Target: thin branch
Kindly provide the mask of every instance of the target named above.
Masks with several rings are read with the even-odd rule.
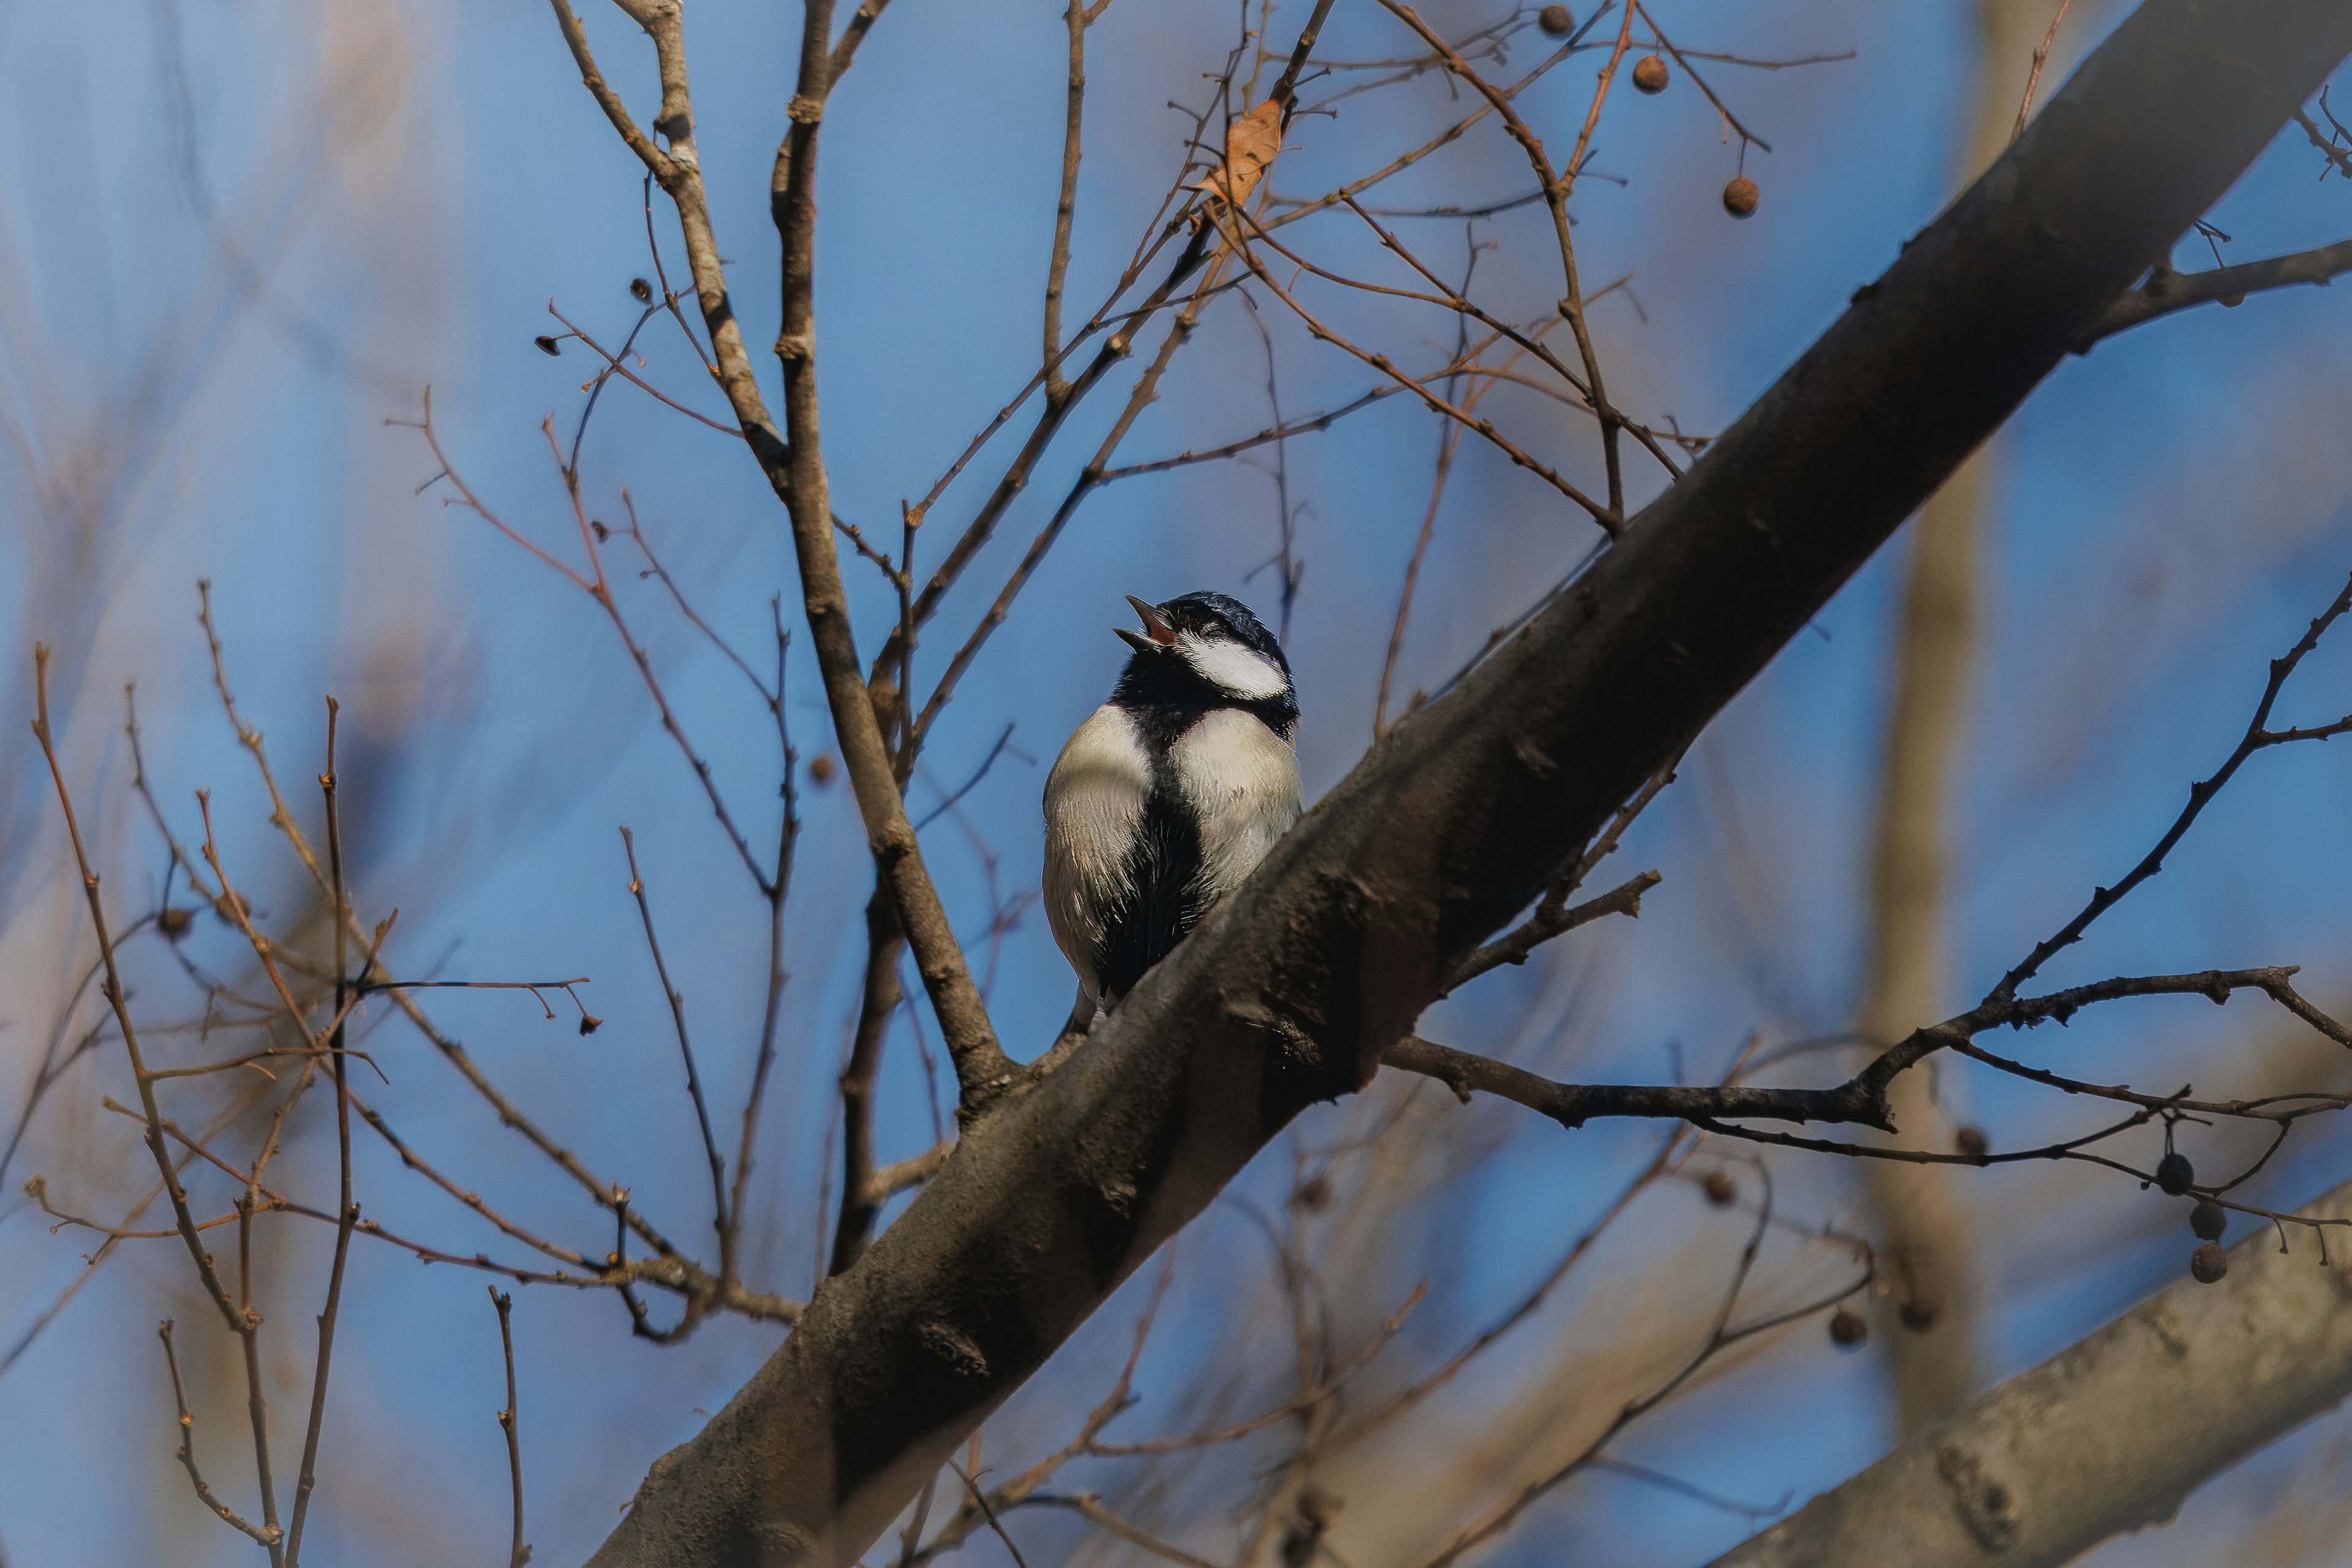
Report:
[[[200,1500],[224,1521],[267,1548],[275,1561],[279,1556],[281,1533],[276,1524],[254,1524],[220,1501],[202,1476],[193,1455],[193,1434],[194,1420],[186,1402],[173,1339],[173,1321],[167,1319],[159,1323],[159,1335],[165,1352],[175,1404],[180,1437],[176,1457],[186,1471]]]
[[[1043,370],[1046,404],[1050,407],[1066,399],[1071,387],[1061,373],[1062,302],[1070,253],[1077,182],[1081,161],[1081,138],[1085,89],[1084,44],[1088,19],[1084,0],[1068,0],[1066,15],[1068,56],[1066,119],[1057,207],[1045,286],[1043,324]]]
[[[782,696],[785,687],[789,638],[782,623],[779,596],[770,602],[776,653],[775,700],[771,706],[779,742],[783,809],[776,854],[776,872],[770,884],[766,990],[751,1083],[743,1106],[733,1185],[728,1207],[730,1225],[739,1237],[747,1209],[748,1183],[754,1165],[756,1138],[775,1057],[788,974],[784,965],[785,921],[801,826],[798,807],[797,759]],[[737,1289],[734,1279],[722,1277],[722,1294]]]
[[[517,1392],[510,1320],[511,1296],[487,1286],[499,1320],[505,1375],[507,1403],[496,1415],[504,1436],[509,1469],[511,1502],[511,1528],[509,1568],[524,1568],[530,1559],[531,1550],[523,1541],[523,1499]]]
[[[1663,879],[1656,870],[1642,872],[1607,893],[1570,908],[1549,894],[1533,917],[1517,928],[1471,954],[1448,979],[1448,991],[1472,978],[1502,964],[1523,964],[1535,947],[1554,937],[1611,914],[1638,919],[1642,896]]]
[[[2152,271],[2147,281],[2117,300],[2087,335],[2077,353],[2085,352],[2098,341],[2146,322],[2200,304],[2218,301],[2227,307],[2240,303],[2248,294],[2302,284],[2327,287],[2335,278],[2352,269],[2352,238],[2331,246],[2185,275],[2160,266]]]
[[[1650,27],[1657,43],[1670,54],[1716,110],[1729,129],[1745,142],[1756,145],[1768,153],[1773,152],[1770,144],[1753,133],[1738,119],[1690,63],[1690,57],[1675,46],[1663,33],[1654,17],[1640,0],[1633,0],[1633,9]]]
[[[996,760],[1005,748],[1016,725],[1009,721],[975,771],[914,825],[918,833],[953,808],[967,794],[985,778]]]
[[[2071,4],[2071,0],[2062,0],[2048,29],[2032,56],[2029,76],[2011,136],[2012,142],[2022,134],[2038,85],[2057,33]]]
[[[551,299],[548,307],[549,313],[564,325],[569,332],[606,362],[607,374],[616,374],[668,407],[721,433],[741,438],[743,434],[740,426],[714,419],[672,398],[630,370],[621,359],[604,348],[591,334],[572,322],[559,310]],[[575,441],[574,457],[576,460],[577,446]]]
[[[2352,607],[2352,575],[2285,656],[2272,661],[2265,688],[2239,745],[2212,775],[2191,785],[2188,803],[2152,849],[2115,886],[2096,888],[2090,901],[2058,931],[2037,945],[2025,960],[2004,975],[1988,997],[1988,1003],[2007,1000],[2053,956],[2078,941],[2102,914],[2161,869],[2164,859],[2242,764],[2259,750],[2306,737],[2294,731],[2273,732],[2266,728],[2270,715],[2285,681],[2332,626]]]
[[[326,1300],[317,1321],[318,1338],[310,1406],[287,1541],[288,1568],[297,1565],[310,1498],[316,1483],[315,1468],[322,1433],[331,1363],[351,1237],[361,1212],[353,1193],[345,1015],[352,1000],[346,979],[349,905],[345,889],[341,841],[338,776],[335,757],[339,704],[329,696],[325,771],[319,776],[323,797],[333,901],[334,1022],[328,1042],[336,1092],[336,1133],[339,1179],[338,1224]]]
[[[719,1151],[698,1071],[683,1010],[683,997],[670,980],[651,915],[644,883],[635,857],[633,834],[625,825],[619,829],[630,874],[628,889],[636,903],[648,948],[671,1014],[686,1074],[688,1087],[709,1169],[721,1277],[732,1279],[735,1227],[730,1222],[724,1159]]]
[[[1529,455],[1487,420],[1467,411],[1430,389],[1426,383],[1433,377],[1415,377],[1397,367],[1384,353],[1364,349],[1332,331],[1276,280],[1239,235],[1234,235],[1233,247],[1260,282],[1292,310],[1318,340],[1329,342],[1398,382],[1402,387],[1416,394],[1430,409],[1456,420],[1485,437],[1518,466],[1537,475],[1588,513],[1595,523],[1613,538],[1622,533],[1624,521],[1618,511],[1591,498],[1547,465]]]

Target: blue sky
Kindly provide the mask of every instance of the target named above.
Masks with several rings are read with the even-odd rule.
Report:
[[[546,11],[521,0],[350,5],[102,0],[70,11],[0,6],[0,110],[43,153],[0,190],[0,458],[13,558],[0,618],[60,647],[55,701],[114,898],[151,900],[163,860],[129,791],[119,688],[135,679],[151,770],[182,833],[213,791],[224,858],[266,911],[299,911],[303,890],[219,712],[193,582],[207,576],[233,686],[306,821],[332,691],[344,737],[360,906],[399,910],[402,964],[471,977],[593,976],[587,1039],[512,992],[446,994],[434,1008],[518,1097],[676,1236],[700,1237],[698,1152],[614,829],[634,832],[705,1069],[724,1105],[740,1104],[761,979],[761,910],[621,650],[592,603],[457,508],[411,420],[430,386],[437,432],[467,483],[516,528],[576,552],[542,416],[568,438],[593,362],[537,353],[550,301],[602,340],[626,330],[647,266],[638,168],[582,90]],[[2265,662],[2352,571],[2352,447],[2342,437],[2352,293],[2304,289],[2158,322],[2062,366],[1999,440],[1984,635],[1953,826],[1952,1001],[1977,993],[2153,840],[2189,783],[2226,754]],[[1678,43],[1774,58],[1855,51],[1853,60],[1709,78],[1772,148],[1746,157],[1764,194],[1745,224],[1717,205],[1736,153],[1683,82],[1654,100],[1621,95],[1595,141],[1576,237],[1588,288],[1631,274],[1594,315],[1612,394],[1642,416],[1711,431],[1732,418],[1948,196],[1972,63],[1967,8],[1661,5]],[[1653,1080],[1719,1066],[1748,1029],[1790,1037],[1843,1027],[1855,984],[1897,547],[1862,573],[1707,736],[1622,854],[1665,874],[1639,922],[1580,933],[1431,1020],[1430,1028],[1568,1076]],[[1059,153],[1063,26],[1053,5],[901,0],[884,16],[828,114],[819,193],[822,393],[836,509],[895,538],[898,502],[919,495],[1030,371]],[[913,795],[919,813],[1014,729],[989,775],[924,836],[958,921],[1034,884],[1038,788],[1059,739],[1102,697],[1123,596],[1201,587],[1269,602],[1275,486],[1238,463],[1120,480],[1089,500],[948,710]],[[201,1403],[200,1456],[245,1498],[248,1479],[226,1360],[168,1243],[139,1243],[1,1381],[0,1533],[26,1563],[232,1561],[246,1544],[204,1518],[173,1465],[156,1317],[176,1315]],[[480,1277],[362,1247],[323,1465],[318,1555],[341,1563],[452,1559],[504,1539],[495,1328]],[[1504,1108],[1431,1121],[1427,1163],[1333,1258],[1343,1325],[1375,1323],[1424,1275],[1441,1282],[1378,1377],[1409,1376],[1536,1275],[1646,1155],[1654,1130],[1561,1133]],[[2161,877],[2051,969],[2053,984],[2119,972],[2294,961],[2311,994],[2345,995],[2347,753],[2318,747],[2252,763]],[[773,1345],[774,1332],[715,1323],[685,1347],[631,1341],[619,1304],[530,1289],[517,1303],[530,1531],[544,1563],[578,1559],[599,1539],[653,1455],[688,1436]],[[1288,444],[1306,568],[1289,645],[1305,710],[1300,763],[1311,795],[1359,755],[1439,431],[1395,399]],[[804,1295],[870,879],[853,809],[839,787],[803,786],[787,1026],[761,1150],[752,1253],[765,1279]],[[688,596],[724,637],[765,651],[770,598],[793,588],[781,515],[736,444],[608,386],[583,448],[592,510],[618,521],[621,487]],[[1996,1303],[1988,1359],[2000,1373],[2048,1353],[2178,1274],[2186,1228],[2152,1194],[2074,1168],[2000,1170],[1971,1184]],[[1874,1355],[1837,1359],[1810,1325],[1662,1411],[1622,1451],[1717,1493],[1802,1498],[1884,1447],[1890,1436]],[[1087,156],[1071,270],[1075,314],[1123,265],[1178,156],[1184,121],[1231,39],[1225,9],[1117,1],[1091,36]],[[1365,1108],[1328,1108],[1190,1232],[1132,1432],[1176,1430],[1221,1377],[1281,1398],[1264,1247],[1244,1202],[1279,1208],[1292,1155],[1360,1127]],[[1440,513],[1400,682],[1434,687],[1589,546],[1592,531],[1506,462],[1466,447]],[[1670,1187],[1418,1431],[1417,1442],[1470,1447],[1510,1393],[1708,1289],[1730,1243],[1687,1188]],[[701,155],[737,300],[771,392],[775,269],[765,185],[793,39],[778,9],[716,2],[689,18]],[[88,944],[75,925],[36,754],[19,747],[0,796],[0,1054],[29,1072]],[[2282,1071],[2343,1087],[2248,1003],[2154,1002],[2011,1042],[2069,1069],[2217,1091]],[[404,1026],[372,1034],[386,1114],[529,1223],[604,1247],[602,1220],[508,1137]],[[755,843],[775,832],[775,738],[739,672],[617,568],[625,609]],[[1497,1560],[1695,1562],[1746,1528],[1738,1517],[1619,1479],[1584,1479],[1537,1510]],[[1267,424],[1265,354],[1248,305],[1213,303],[1120,458],[1157,458]],[[137,1195],[126,1071],[102,1053],[66,1083],[11,1179],[37,1169],[101,1211]],[[1286,195],[1349,177],[1446,121],[1427,80],[1296,121],[1272,179]],[[2212,215],[2233,260],[2335,240],[2347,188],[2283,140]],[[1150,1269],[1009,1407],[988,1436],[1000,1471],[1059,1442],[1115,1369]],[[951,598],[917,660],[932,678],[1093,449],[1116,412],[1116,388],[1090,402]],[[2280,1489],[2324,1486],[2342,1424],[2324,1422],[2121,1551],[2195,1559]],[[320,1237],[281,1230],[268,1288],[280,1454],[305,1391]],[[1068,1005],[1067,970],[1031,918],[1003,940],[991,1004],[1016,1055],[1046,1038]],[[1531,317],[1558,293],[1556,259],[1534,207],[1478,225],[1478,290],[1498,310]],[[1526,165],[1491,126],[1393,185],[1395,205],[1508,197]],[[77,1269],[88,1240],[14,1211],[0,1310],[27,1322]],[[488,1233],[371,1147],[362,1198],[386,1223],[470,1253]],[[1287,414],[1336,405],[1367,372],[1259,305]],[[1955,1069],[1945,1080],[2006,1147],[2081,1126],[2079,1108]],[[882,1154],[911,1153],[931,1136],[923,1074],[903,1023],[884,1062]],[[1403,358],[1433,363],[1452,328],[1439,312],[1317,297]],[[1775,1160],[1785,1212],[1849,1221],[1852,1173],[1824,1161]],[[2257,1189],[2299,1202],[2344,1176],[2345,1140],[2301,1134]],[[616,13],[586,11],[592,37],[640,115],[652,109],[650,55]],[[2289,693],[2299,721],[2352,709],[2352,647],[2324,647]],[[673,329],[643,339],[646,376],[709,412],[721,408]],[[1506,391],[1492,404],[1592,483],[1598,462],[1574,427]],[[1590,76],[1564,68],[1521,102],[1557,149],[1580,123]],[[1324,48],[1335,58],[1394,54],[1397,29],[1342,1]],[[1368,271],[1378,248],[1328,215],[1290,231],[1318,260]],[[962,524],[1006,450],[992,447],[927,524],[925,561]],[[827,749],[812,661],[793,648],[786,705],[796,745]],[[333,1143],[322,1122],[295,1131],[289,1183],[323,1191]],[[1843,1265],[1793,1251],[1760,1290],[1799,1300]],[[1208,1509],[1238,1473],[1211,1466],[1167,1481],[1166,1504]],[[1459,222],[1399,219],[1428,258],[1461,264]],[[846,564],[869,648],[890,611],[875,574]],[[1433,5],[1436,23],[1466,30],[1501,9]],[[1024,1521],[1036,1550],[1076,1540],[1059,1520]],[[674,280],[683,262],[663,203],[654,227]],[[227,932],[202,930],[207,963],[234,962]]]

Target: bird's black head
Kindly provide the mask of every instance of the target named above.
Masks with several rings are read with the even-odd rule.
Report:
[[[1234,706],[1253,711],[1287,740],[1299,714],[1287,662],[1276,637],[1241,602],[1222,594],[1203,591],[1188,594],[1157,605],[1129,596],[1145,626],[1142,633],[1118,627],[1116,633],[1134,649],[1112,698],[1126,706],[1203,710]]]

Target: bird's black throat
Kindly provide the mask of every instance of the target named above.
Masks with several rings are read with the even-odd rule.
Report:
[[[1109,699],[1134,721],[1148,749],[1157,757],[1208,713],[1229,708],[1253,714],[1286,742],[1291,738],[1300,712],[1294,693],[1287,689],[1274,697],[1248,700],[1211,683],[1173,649],[1132,654]]]

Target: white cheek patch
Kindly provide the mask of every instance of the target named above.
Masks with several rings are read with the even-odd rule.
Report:
[[[1211,640],[1188,631],[1180,633],[1176,647],[1198,674],[1210,682],[1243,700],[1261,700],[1275,698],[1289,690],[1291,683],[1274,661],[1237,642],[1222,638]]]

